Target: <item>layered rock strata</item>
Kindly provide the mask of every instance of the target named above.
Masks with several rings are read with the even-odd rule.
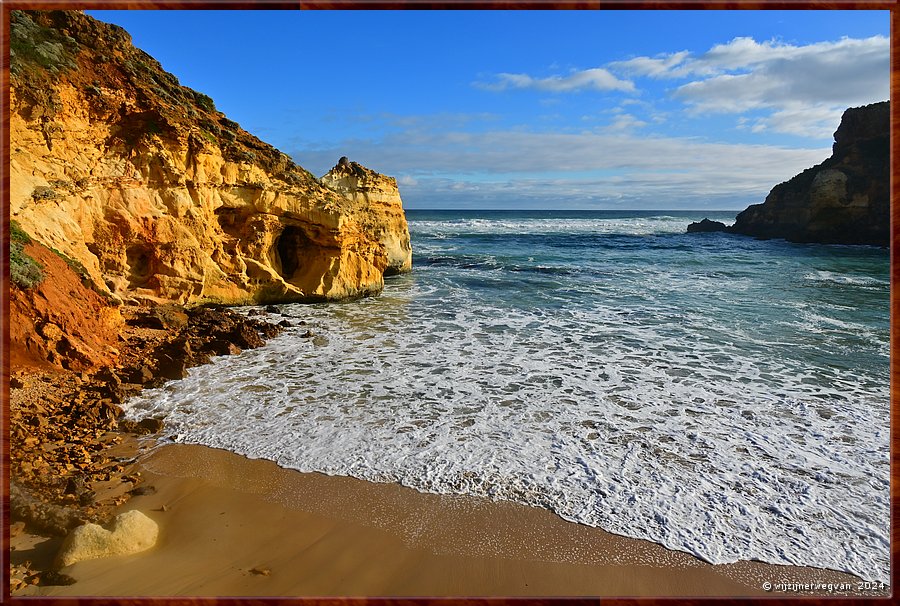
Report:
[[[832,157],[773,188],[764,203],[751,206],[737,216],[735,224],[727,231],[763,238],[782,238],[796,242],[807,242],[888,246],[890,239],[890,118],[889,101],[846,110],[835,134]]]
[[[133,46],[126,31],[75,11],[11,12],[11,111],[10,134],[11,214],[35,239],[80,262],[100,289],[123,301],[251,303],[255,302],[330,300],[374,294],[383,288],[383,274],[410,269],[411,259],[408,230],[396,182],[351,162],[336,166],[321,182],[278,150],[251,135],[216,109],[210,97],[182,86],[151,57]]]

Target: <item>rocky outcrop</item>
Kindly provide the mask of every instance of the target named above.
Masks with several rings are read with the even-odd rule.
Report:
[[[391,275],[411,270],[412,265],[411,244],[407,225],[396,181],[393,177],[383,176],[343,156],[334,168],[321,178],[322,183],[341,194],[362,210],[357,219],[384,247],[388,263],[385,269],[385,275]]]
[[[707,217],[698,222],[693,222],[688,225],[687,230],[688,233],[711,233],[728,231],[728,226],[722,222],[709,220]]]
[[[11,12],[10,214],[34,238],[79,262],[99,288],[118,300],[190,303],[217,302],[232,304],[271,301],[309,301],[348,298],[380,292],[384,274],[410,269],[409,235],[396,182],[350,162],[335,167],[321,182],[273,147],[252,136],[216,110],[211,98],[182,86],[152,58],[135,47],[123,29],[97,21],[77,11]]]
[[[796,242],[807,242],[888,246],[890,238],[890,185],[889,102],[882,102],[863,107],[847,109],[835,134],[832,156],[820,164],[773,188],[764,203],[751,206],[737,216],[736,221],[729,231],[761,238],[782,238]]]

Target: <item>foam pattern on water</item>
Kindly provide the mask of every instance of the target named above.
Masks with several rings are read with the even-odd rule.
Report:
[[[128,402],[129,416],[162,415],[170,438],[269,459],[285,467],[401,484],[429,492],[480,495],[546,507],[567,519],[684,550],[716,564],[745,559],[833,568],[888,582],[888,349],[886,256],[845,247],[817,247],[764,242],[718,234],[684,235],[685,219],[668,217],[656,221],[617,219],[617,225],[528,220],[411,221],[418,266],[413,274],[392,278],[382,296],[344,304],[279,306],[285,317],[306,321],[261,348],[190,370],[190,376]]]

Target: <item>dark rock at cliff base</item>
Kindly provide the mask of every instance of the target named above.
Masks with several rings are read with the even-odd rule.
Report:
[[[687,230],[688,233],[698,233],[721,232],[728,231],[728,226],[721,222],[709,220],[707,217],[698,222],[694,222],[688,225]]]
[[[132,326],[162,330],[178,330],[184,328],[187,324],[188,320],[188,316],[183,307],[173,304],[164,304],[148,310],[142,310],[135,313],[134,317],[128,320],[127,323]]]
[[[151,433],[157,433],[162,430],[164,426],[164,422],[160,419],[149,417],[147,417],[140,420],[138,425]]]
[[[168,323],[175,336],[167,339],[155,346],[149,358],[156,361],[154,369],[152,362],[146,367],[143,362],[123,370],[121,374],[137,387],[141,385],[158,386],[166,380],[177,380],[185,377],[190,367],[206,363],[215,355],[237,355],[244,349],[250,349],[262,346],[266,340],[282,333],[283,327],[250,317],[245,317],[230,310],[213,306],[174,310],[169,316],[183,316],[186,320]]]
[[[759,238],[782,238],[795,242],[878,245],[888,247],[890,238],[889,189],[890,178],[889,132],[889,101],[846,110],[835,134],[832,157],[773,188],[764,203],[751,206],[737,216],[735,224],[730,231]]]
[[[12,481],[10,487],[10,514],[12,520],[22,520],[35,532],[47,533],[52,536],[65,536],[69,530],[85,522],[82,512],[42,501],[33,495],[25,488]]]
[[[142,364],[130,369],[125,373],[130,383],[134,384],[145,385],[153,381],[154,377],[153,370],[146,365]]]
[[[177,380],[187,377],[187,369],[190,365],[190,359],[193,353],[191,348],[190,343],[186,337],[180,337],[171,342],[167,343],[160,348],[158,352],[158,375],[168,379]]]
[[[73,577],[67,574],[52,570],[50,571],[44,571],[40,577],[39,585],[44,586],[58,586],[71,585],[77,582]]]

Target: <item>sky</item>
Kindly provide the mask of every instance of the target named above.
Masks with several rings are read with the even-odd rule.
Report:
[[[229,118],[289,155],[315,175],[325,174],[342,155],[398,180],[405,208],[740,209],[762,201],[773,186],[827,158],[843,109],[889,99],[889,11],[221,11],[137,10],[133,11],[86,11],[90,16],[125,27],[137,46],[157,59],[185,85],[208,94]]]

